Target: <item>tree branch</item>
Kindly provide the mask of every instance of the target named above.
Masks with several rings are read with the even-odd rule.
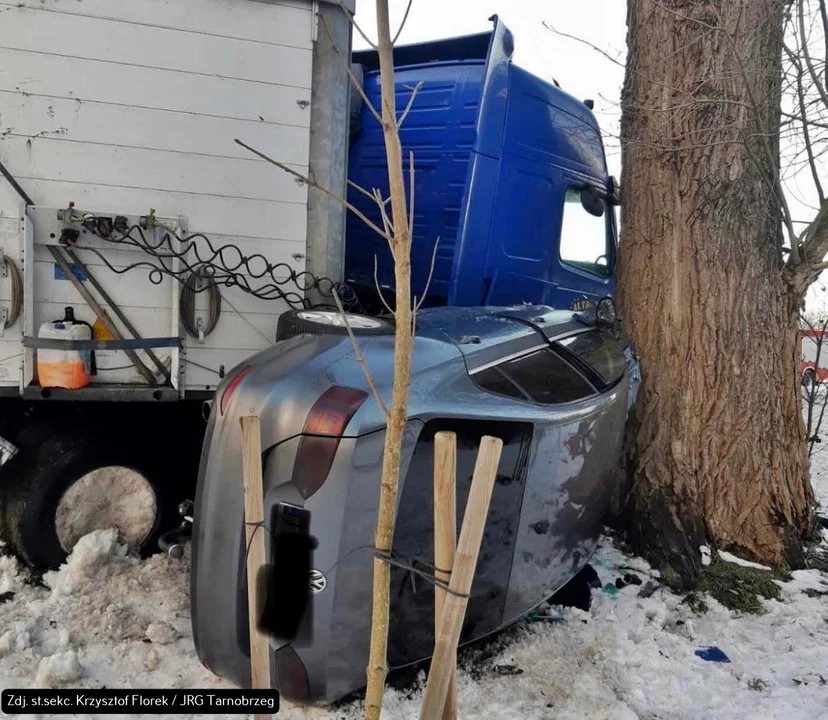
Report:
[[[796,58],[791,56],[790,51],[786,46],[786,51],[792,64],[797,68],[797,96],[799,101],[802,129],[802,136],[807,154],[809,164],[820,203],[825,199],[821,182],[816,164],[810,132],[807,122],[807,117],[805,101],[805,93],[802,80],[803,71],[800,64]]]
[[[419,81],[417,85],[411,88],[411,95],[405,108],[403,112],[397,122],[397,130],[401,127],[412,107],[417,94],[423,85],[423,81]]]
[[[797,5],[798,24],[800,33],[800,51],[804,59],[814,85],[824,105],[828,108],[828,94],[817,73],[810,52],[808,45],[808,38],[805,26],[804,13],[804,0],[798,0]]]
[[[409,238],[413,235],[414,220],[415,180],[414,159],[414,154],[413,151],[409,153],[409,189],[408,228]]]
[[[419,310],[426,298],[430,287],[436,262],[436,256],[438,249],[440,238],[438,237],[435,242],[433,250],[429,273],[426,284],[419,303],[415,302],[414,307],[415,314]]]
[[[824,65],[823,69],[825,74],[825,83],[828,87],[828,7],[825,0],[819,0],[820,15],[822,23],[822,33],[825,45],[824,52]]]
[[[558,30],[547,21],[543,21],[542,24],[548,30],[557,35],[574,41],[586,46],[601,55],[614,64],[622,68],[626,67],[625,63],[611,56],[607,51],[592,43],[580,37]]]
[[[348,185],[373,201],[377,200],[376,199],[375,195],[371,192],[349,179],[346,180]],[[386,199],[385,203],[389,202]]]
[[[374,195],[374,199],[380,211],[381,219],[389,240],[389,247],[393,257],[395,254],[395,247],[392,239],[394,230],[392,222],[387,212],[386,201],[383,201],[380,191],[376,187],[373,191]]]
[[[789,268],[800,281],[800,290],[804,292],[818,277],[823,270],[828,269],[828,263],[822,261],[828,252],[828,200],[823,200],[817,215],[802,235],[803,239],[800,246],[800,257],[799,262],[793,262],[793,255],[788,261]]]
[[[357,359],[363,370],[367,382],[376,401],[385,414],[387,420],[389,417],[389,411],[379,392],[372,374],[360,350],[355,336],[348,320],[347,315],[342,304],[337,291],[335,287],[331,290],[338,309],[341,315],[347,331]]]
[[[367,35],[361,28],[356,21],[355,17],[344,3],[343,0],[334,0],[336,4],[340,7],[348,19],[350,23],[373,50],[377,50],[377,46]]]
[[[393,38],[391,42],[392,46],[395,45],[401,34],[405,26],[408,19],[409,15],[413,2],[413,0],[409,0],[408,4],[403,17],[399,28]]]
[[[376,254],[374,256],[374,271],[373,276],[376,290],[379,297],[383,305],[390,315],[394,316],[396,315],[387,302],[382,291],[378,281],[378,260]]]
[[[296,178],[301,180],[306,183],[311,187],[320,191],[332,198],[353,213],[364,223],[375,232],[390,241],[390,236],[369,219],[357,208],[347,201],[315,181],[299,173],[282,163],[271,158],[265,154],[255,149],[238,139],[234,139],[236,143],[262,159],[274,165],[285,172]]]

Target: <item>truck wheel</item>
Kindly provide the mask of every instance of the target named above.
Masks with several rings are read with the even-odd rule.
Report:
[[[276,335],[277,342],[300,334],[320,334],[347,335],[348,331],[341,314],[338,310],[316,309],[301,309],[288,311],[279,316]],[[393,334],[395,328],[389,321],[364,315],[346,313],[348,321],[353,332],[356,336]]]
[[[60,565],[80,538],[93,530],[118,527],[121,542],[140,551],[152,551],[159,533],[173,523],[176,512],[173,498],[163,492],[159,481],[165,477],[166,453],[150,450],[145,441],[127,436],[114,436],[92,430],[82,435],[65,433],[54,435],[37,444],[22,448],[18,455],[2,469],[4,533],[16,550],[31,566],[48,568]]]
[[[802,376],[802,385],[806,390],[807,392],[811,392],[812,389],[816,382],[816,376],[815,372],[813,368],[809,368],[805,370]]]

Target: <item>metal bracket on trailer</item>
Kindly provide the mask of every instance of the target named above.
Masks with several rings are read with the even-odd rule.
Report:
[[[55,263],[56,278],[70,282],[113,336],[118,339],[137,339],[139,343],[126,342],[118,348],[114,342],[96,346],[101,350],[121,350],[135,357],[143,367],[130,358],[139,375],[126,381],[118,379],[99,380],[90,387],[74,392],[77,400],[107,395],[102,391],[111,389],[119,400],[156,399],[153,390],[161,389],[164,401],[172,395],[180,399],[184,396],[184,366],[182,355],[184,344],[181,337],[178,284],[171,282],[171,303],[166,309],[163,302],[152,302],[154,312],[170,314],[169,338],[150,338],[148,344],[140,344],[143,339],[136,326],[125,314],[117,285],[110,292],[98,279],[98,268],[91,268],[83,251],[97,248],[98,253],[115,249],[121,252],[142,252],[125,246],[114,247],[95,236],[95,231],[80,228],[84,217],[121,218],[130,226],[141,223],[142,218],[155,217],[151,210],[149,217],[132,214],[83,210],[71,204],[68,209],[29,206],[21,206],[21,231],[23,250],[24,291],[23,312],[24,359],[19,390],[21,396],[30,396],[41,389],[35,383],[36,366],[34,341],[37,334],[34,317],[35,279],[35,252],[46,251],[50,261]],[[183,216],[165,216],[157,218],[166,228],[173,228],[178,235],[187,234],[187,218]],[[80,244],[65,243],[58,239],[69,225],[77,225],[83,238]],[[105,317],[94,308],[93,304],[98,305]],[[51,395],[55,400],[59,393],[53,391]],[[115,399],[111,392],[107,399]],[[59,268],[62,277],[56,277]],[[70,349],[64,345],[60,349]]]

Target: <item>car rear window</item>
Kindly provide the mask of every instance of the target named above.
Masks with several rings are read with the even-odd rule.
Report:
[[[515,359],[507,361],[476,374],[474,378],[480,387],[490,392],[542,404],[556,404],[570,402],[595,394],[595,388],[574,368],[550,349],[543,349]]]
[[[579,357],[589,365],[600,377],[607,386],[613,385],[622,378],[625,371],[625,363],[623,353],[618,342],[613,338],[597,330],[579,334],[559,341],[556,343]]]

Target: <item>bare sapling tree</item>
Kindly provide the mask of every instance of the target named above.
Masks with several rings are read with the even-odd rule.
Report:
[[[387,643],[389,622],[390,564],[400,470],[402,442],[406,424],[416,313],[426,297],[428,286],[424,289],[420,298],[412,301],[410,260],[414,206],[415,171],[413,154],[408,155],[409,195],[406,194],[404,161],[399,130],[414,102],[419,86],[411,88],[406,107],[398,114],[396,106],[393,46],[404,25],[411,7],[409,2],[399,29],[392,40],[388,0],[377,0],[376,7],[378,41],[374,43],[370,40],[344,5],[340,4],[355,29],[378,53],[380,70],[381,108],[376,109],[351,71],[349,58],[340,52],[340,58],[367,108],[381,125],[385,145],[390,195],[385,199],[377,188],[366,189],[349,182],[351,187],[375,201],[380,221],[375,222],[351,203],[309,178],[238,140],[237,143],[344,206],[375,232],[386,239],[393,257],[395,273],[395,301],[393,310],[376,285],[382,303],[395,319],[393,384],[390,405],[384,401],[365,361],[336,290],[333,296],[342,315],[356,355],[375,398],[387,417],[375,542],[371,638],[365,706],[365,719],[378,720],[381,710],[384,685],[387,672]]]
[[[828,264],[828,207],[820,181],[820,151],[824,151],[828,121],[828,54],[826,0],[628,0],[628,59],[622,96],[623,192],[618,294],[622,314],[641,356],[643,383],[639,399],[629,511],[631,537],[637,546],[666,571],[664,577],[680,588],[693,585],[701,570],[699,546],[707,543],[777,567],[802,566],[804,542],[814,531],[814,497],[809,481],[807,437],[799,391],[799,315],[807,290]],[[813,179],[815,203],[793,203],[785,181],[803,167]]]

